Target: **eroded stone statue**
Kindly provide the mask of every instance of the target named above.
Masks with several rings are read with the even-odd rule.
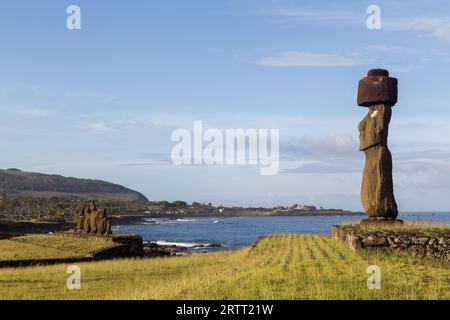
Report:
[[[95,202],[92,202],[91,205],[90,224],[90,230],[89,232],[93,234],[97,234],[98,226],[98,220],[99,215],[98,210],[95,204]]]
[[[360,150],[365,153],[366,159],[362,180],[361,199],[366,213],[370,219],[396,219],[398,215],[398,211],[393,189],[392,166],[392,157],[388,145],[388,134],[390,121],[392,112],[392,107],[397,103],[397,79],[389,77],[388,71],[380,69],[369,70],[367,77],[361,80],[359,84],[358,97],[358,105],[368,107],[369,111],[365,118],[359,123],[360,141]]]
[[[90,231],[90,219],[91,209],[89,205],[87,205],[85,206],[84,217],[84,226],[83,230],[85,233],[89,233]]]
[[[76,232],[88,234],[99,235],[109,235],[112,233],[111,228],[111,224],[107,217],[107,213],[106,209],[97,209],[95,202],[91,201],[92,202],[86,202],[79,208],[76,224]]]
[[[86,204],[84,203],[79,207],[77,216],[76,221],[76,231],[78,232],[82,232],[84,229],[84,221],[85,217],[84,216],[85,208]]]
[[[98,231],[97,229],[98,234],[107,235],[111,234],[111,225],[109,221],[107,219],[107,213],[106,209],[99,209],[98,212],[99,212],[98,225]]]

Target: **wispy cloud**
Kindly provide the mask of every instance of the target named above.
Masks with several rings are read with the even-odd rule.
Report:
[[[317,162],[313,163],[307,163],[292,169],[286,169],[282,172],[289,173],[294,173],[317,174],[324,174],[345,173],[352,173],[361,172],[361,168],[356,166],[351,163],[342,163],[334,164],[322,162]]]
[[[357,12],[349,8],[334,8],[334,10],[322,10],[303,8],[273,8],[261,10],[260,13],[264,15],[288,19],[291,21],[295,19],[303,21],[316,21],[320,23],[345,24],[357,24],[364,25],[368,16],[363,11]],[[433,15],[425,16],[411,16],[385,17],[383,14],[382,19],[383,28],[392,31],[414,31],[418,32],[423,36],[427,36],[450,41],[450,16],[444,16]]]
[[[431,159],[424,161],[416,161],[416,160],[401,162],[395,164],[396,172],[399,173],[398,183],[402,185],[408,186],[408,188],[425,189],[432,188],[442,190],[448,190],[450,185],[450,161],[435,161]]]
[[[140,167],[149,166],[168,165],[172,164],[172,162],[169,154],[159,153],[145,153],[140,155],[140,159],[144,159],[147,161],[133,161],[125,163],[120,164],[119,166],[124,167]]]
[[[377,52],[378,53],[384,53],[402,55],[412,55],[416,54],[416,51],[410,48],[409,48],[402,46],[391,45],[381,44],[369,44],[364,47],[364,51],[367,53]]]
[[[331,22],[362,23],[366,20],[365,15],[359,14],[350,10],[341,9],[331,10],[320,10],[304,8],[280,8],[276,9],[264,9],[259,12],[264,15],[282,18],[292,18],[304,20],[313,20],[330,23]]]
[[[307,135],[295,141],[282,143],[281,148],[282,153],[291,159],[296,159],[301,160],[307,158],[319,159],[328,158],[354,158],[358,156],[358,143],[349,135],[337,135],[326,138],[314,138]]]
[[[336,135],[326,138],[315,138],[305,135],[300,139],[288,142],[283,142],[280,147],[282,159],[288,161],[296,163],[282,172],[289,173],[305,173],[324,174],[337,173],[360,172],[363,161],[362,156],[358,150],[358,144],[351,135]]]
[[[343,55],[331,53],[323,53],[299,51],[285,51],[272,56],[261,59],[257,62],[259,65],[277,67],[320,67],[343,66],[353,66],[371,64],[372,61],[365,60],[359,57],[347,55]]]
[[[97,133],[105,133],[114,132],[115,130],[106,124],[102,122],[98,122],[94,123],[90,123],[87,125],[89,129]]]
[[[390,30],[399,31],[416,31],[420,32],[422,36],[427,36],[445,40],[450,42],[450,17],[423,16],[423,17],[418,16],[414,17],[403,17],[387,19],[383,23],[386,28]]]
[[[34,107],[24,107],[17,109],[16,113],[22,116],[36,117],[40,118],[45,117],[47,117],[51,115],[52,111],[47,109]]]

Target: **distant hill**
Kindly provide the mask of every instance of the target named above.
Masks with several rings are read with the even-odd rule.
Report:
[[[10,195],[38,197],[76,197],[88,199],[109,200],[140,200],[149,201],[144,195],[138,192],[119,185],[99,180],[80,179],[58,175],[51,175],[39,173],[26,172],[16,169],[0,170],[0,190]]]

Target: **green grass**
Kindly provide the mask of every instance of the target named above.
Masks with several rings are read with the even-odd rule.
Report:
[[[80,263],[82,289],[78,291],[69,291],[66,287],[66,265],[0,270],[0,298],[5,299],[450,299],[449,264],[420,260],[410,257],[396,256],[379,253],[353,253],[340,242],[325,236],[286,235],[261,239],[253,248],[247,248],[237,251],[175,258],[133,259],[86,263]],[[380,265],[382,274],[382,290],[369,290],[366,285],[367,277],[366,268],[373,264]]]
[[[340,226],[342,227],[355,232],[356,233],[365,233],[376,232],[395,233],[409,234],[428,235],[443,235],[450,236],[450,225],[440,222],[432,223],[434,222],[414,222],[406,221],[402,224],[369,224],[354,223],[344,224]]]
[[[94,240],[79,238],[73,238],[58,236],[39,235],[29,236],[15,238],[8,240],[0,240],[0,261],[21,260],[61,259],[68,258],[81,258],[88,257],[94,252],[98,250],[105,249],[117,246],[117,244],[111,242],[99,240]]]

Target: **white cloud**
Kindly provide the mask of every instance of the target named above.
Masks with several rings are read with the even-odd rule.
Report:
[[[348,55],[344,55],[329,53],[322,53],[298,51],[285,51],[273,56],[264,58],[258,61],[257,63],[264,66],[283,67],[319,67],[342,66],[353,66],[370,64],[370,61],[366,61],[358,57]]]
[[[90,123],[88,124],[88,128],[97,133],[101,133],[114,132],[115,130],[104,123],[102,122],[99,122],[95,123]]]
[[[348,10],[343,9],[327,10],[329,11],[321,10],[310,9],[300,8],[286,8],[282,9],[276,9],[264,10],[260,12],[265,15],[283,18],[293,18],[305,20],[315,20],[321,22],[334,22],[357,23],[361,23],[365,21],[365,16]]]
[[[406,17],[387,19],[385,20],[384,25],[387,29],[397,31],[417,31],[422,32],[423,35],[445,40],[450,42],[450,17],[435,17],[431,16],[427,17]]]
[[[435,160],[430,157],[429,159],[422,160],[400,161],[395,164],[395,168],[398,173],[398,183],[409,188],[419,189],[425,191],[429,189],[449,190],[450,182],[450,164],[449,160]]]
[[[358,144],[351,135],[336,135],[326,138],[313,138],[307,135],[296,141],[286,143],[282,143],[281,150],[288,158],[296,159],[313,158],[319,160],[334,158],[343,158],[345,159],[358,157],[359,153],[359,149]]]
[[[40,118],[44,117],[48,117],[52,113],[50,110],[42,108],[32,107],[23,107],[25,108],[20,108],[15,112],[18,114],[22,116],[36,117]]]
[[[120,164],[119,166],[126,167],[140,167],[149,166],[164,165],[168,165],[172,164],[172,161],[169,153],[165,154],[166,153],[143,153],[145,154],[141,154],[140,158],[147,160],[145,161],[134,161]]]
[[[263,10],[262,14],[281,18],[290,19],[310,20],[322,23],[345,24],[364,24],[367,18],[367,15],[356,12],[350,8],[346,9],[325,10],[321,10],[298,8],[284,8],[280,9]],[[420,32],[425,36],[429,36],[443,40],[450,41],[450,17],[446,16],[412,16],[408,17],[382,18],[382,22],[383,28],[394,31],[416,31]]]
[[[306,135],[299,139],[282,143],[280,147],[282,158],[288,166],[283,172],[288,173],[307,173],[324,174],[354,172],[362,172],[363,156],[359,151],[358,142],[350,135],[335,135],[325,138],[313,138]]]
[[[416,51],[410,48],[400,46],[381,44],[370,44],[365,46],[365,50],[367,53],[374,52],[381,52],[391,54],[408,55],[412,55],[416,53]]]

